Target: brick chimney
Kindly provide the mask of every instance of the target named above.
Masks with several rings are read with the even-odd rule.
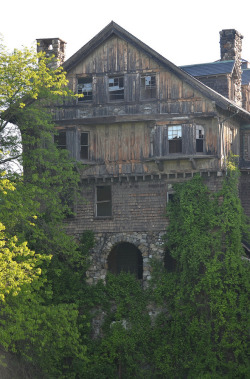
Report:
[[[41,52],[41,51],[45,52],[46,56],[49,57],[54,56],[53,62],[51,63],[50,68],[56,68],[60,66],[64,61],[65,60],[65,56],[66,42],[58,38],[47,38],[45,39],[37,39],[37,52]]]
[[[242,103],[241,76],[242,76],[241,62],[242,42],[243,36],[239,32],[234,29],[226,29],[221,31],[220,32],[220,43],[221,61],[234,60],[235,64],[234,69],[231,80],[231,85],[229,89],[229,99],[234,100],[240,107]]]

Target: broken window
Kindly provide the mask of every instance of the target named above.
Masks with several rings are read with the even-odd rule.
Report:
[[[81,138],[80,143],[80,159],[83,159],[88,160],[89,158],[89,133],[87,132],[82,132],[80,138]]]
[[[96,216],[99,217],[108,217],[112,216],[112,212],[111,193],[111,186],[97,186],[96,189]]]
[[[127,242],[123,242],[113,247],[108,257],[108,269],[111,273],[116,274],[123,272],[130,273],[135,275],[137,279],[143,279],[143,260],[142,255],[139,249],[134,245]]]
[[[124,78],[123,76],[121,77],[110,77],[109,80],[109,100],[123,100],[124,98]]]
[[[177,125],[173,126],[169,126],[168,129],[168,133],[169,149],[169,153],[181,153],[182,151],[182,126],[180,125]]]
[[[202,126],[198,125],[196,125],[196,152],[203,152],[204,145],[203,140],[204,142],[204,128]]]
[[[57,145],[57,147],[61,149],[65,149],[67,148],[66,143],[66,133],[65,131],[61,131],[56,135],[54,137],[54,141]]]
[[[142,99],[149,99],[156,98],[156,76],[154,75],[144,75],[146,76],[141,76],[140,91],[141,100]]]
[[[78,83],[77,88],[78,94],[84,95],[82,96],[84,97],[79,97],[77,102],[92,101],[92,77],[85,77],[83,78],[78,78]]]

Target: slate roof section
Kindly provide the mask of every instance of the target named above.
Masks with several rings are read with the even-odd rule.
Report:
[[[244,69],[242,73],[242,85],[246,85],[250,84],[250,69]]]
[[[250,118],[250,113],[238,106],[235,102],[231,101],[202,83],[197,79],[168,60],[144,43],[124,29],[113,21],[112,21],[86,44],[67,60],[62,65],[65,71],[69,71],[75,67],[80,61],[84,59],[90,54],[99,46],[109,38],[115,35],[131,44],[142,51],[161,65],[178,77],[179,79],[184,81],[188,84],[195,90],[199,91],[202,95],[215,102],[216,105],[222,109],[237,112],[239,116]]]
[[[181,66],[180,68],[194,77],[207,76],[225,74],[230,74],[233,72],[235,61],[231,60],[229,61],[221,61],[209,63],[199,64],[189,65],[185,66]]]

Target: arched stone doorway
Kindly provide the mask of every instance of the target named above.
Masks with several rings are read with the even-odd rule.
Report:
[[[128,272],[133,274],[139,279],[143,279],[143,260],[142,255],[140,251],[136,246],[131,243],[125,242],[121,242],[114,246],[111,251],[108,257],[108,271],[114,274],[118,274],[122,272]]]

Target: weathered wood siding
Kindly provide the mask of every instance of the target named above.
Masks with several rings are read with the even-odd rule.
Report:
[[[92,76],[93,80],[93,100],[90,102],[80,102],[72,99],[66,102],[67,111],[64,107],[58,107],[55,112],[55,119],[60,120],[113,115],[150,114],[181,114],[208,113],[214,111],[212,103],[208,99],[204,98],[198,93],[172,73],[168,71],[155,60],[151,58],[144,53],[127,42],[116,37],[112,37],[105,42],[68,73],[69,85],[72,90],[76,92],[78,77]],[[120,101],[109,101],[108,80],[110,75],[124,75],[124,100]],[[142,74],[152,74],[156,75],[156,97],[148,100],[142,100],[140,93],[140,79]]]

